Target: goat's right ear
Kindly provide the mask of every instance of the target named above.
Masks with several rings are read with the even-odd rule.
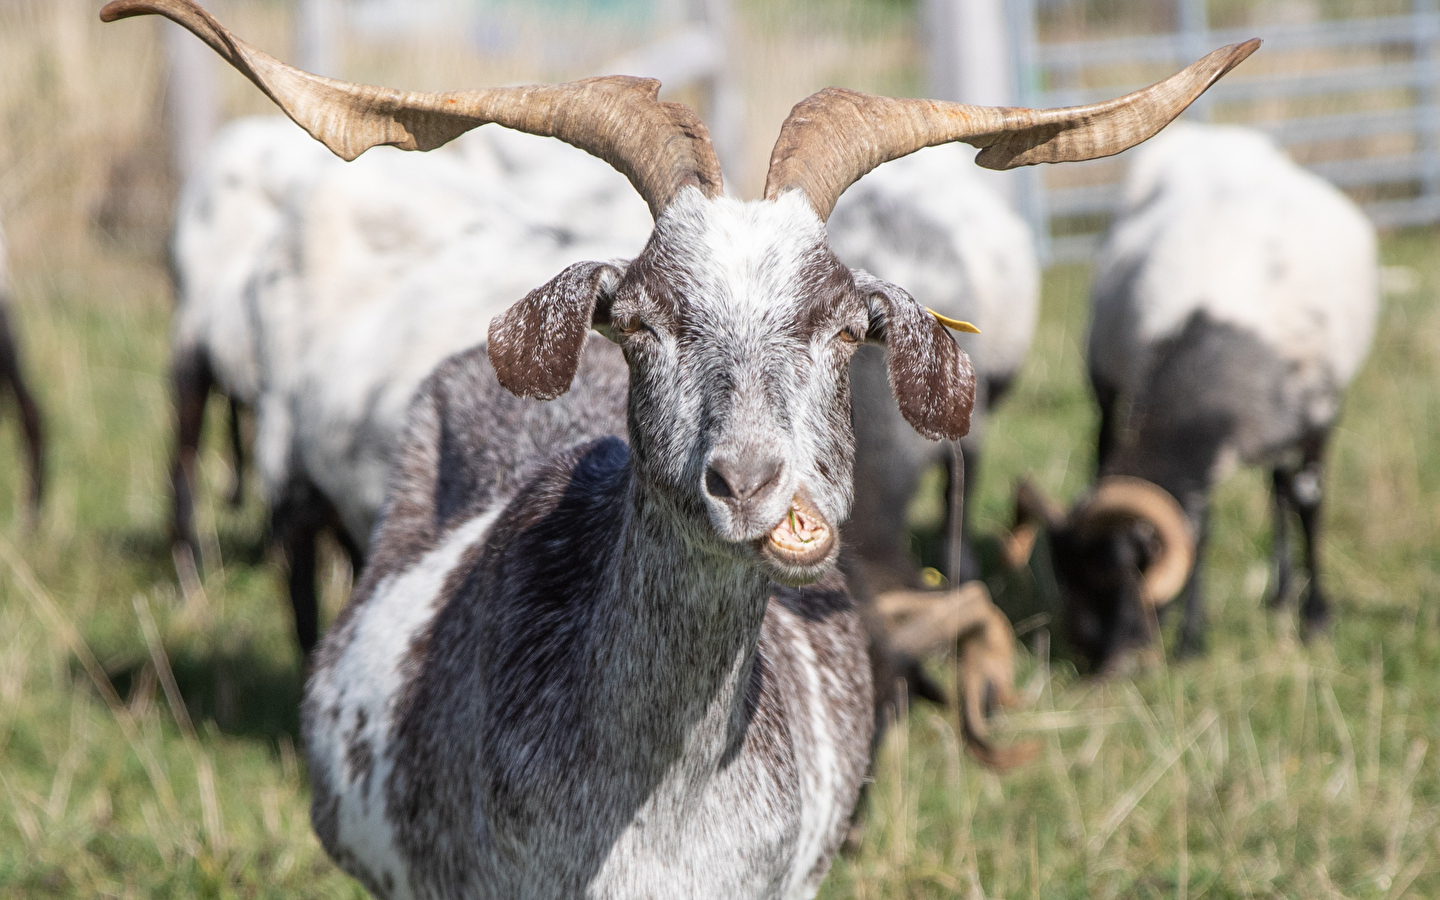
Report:
[[[576,373],[589,328],[598,322],[607,321],[610,301],[624,271],[612,263],[586,262],[571,265],[551,281],[533,291],[490,321],[487,354],[501,384],[516,396],[544,400],[557,398],[568,390]]]
[[[890,386],[902,414],[915,430],[927,438],[957,440],[968,434],[975,398],[976,383],[972,364],[967,354],[959,348],[945,327],[923,306],[904,290],[860,270],[852,270],[854,281],[870,312],[869,338],[885,343]]]

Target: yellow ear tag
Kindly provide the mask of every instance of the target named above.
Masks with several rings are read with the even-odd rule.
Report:
[[[957,332],[978,334],[982,332],[974,325],[968,322],[950,318],[927,308],[925,309],[929,313],[944,326]]]

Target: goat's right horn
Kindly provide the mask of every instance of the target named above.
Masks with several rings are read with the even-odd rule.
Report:
[[[1076,161],[1114,155],[1151,137],[1183,111],[1209,87],[1258,48],[1259,39],[1218,49],[1170,78],[1114,100],[1077,107],[1043,110],[977,106],[922,99],[901,99],[870,95],[839,88],[826,88],[796,105],[782,127],[771,157],[764,195],[770,200],[790,189],[802,190],[822,222],[827,218],[844,190],[875,167],[927,147],[959,140],[982,148],[975,162],[988,168],[1003,169],[1046,162]]]
[[[1195,561],[1196,545],[1193,529],[1180,505],[1171,494],[1151,482],[1137,478],[1110,476],[1101,480],[1092,493],[1074,512],[1073,525],[1083,533],[1094,533],[1122,522],[1144,521],[1154,528],[1160,548],[1158,556],[1150,562],[1143,575],[1143,588],[1146,601],[1157,607],[1166,604],[1180,592],[1188,580]]]
[[[696,185],[706,196],[717,197],[722,189],[720,168],[704,124],[686,106],[658,101],[659,81],[625,76],[593,78],[567,84],[428,93],[360,85],[309,74],[285,64],[240,40],[192,0],[113,0],[100,13],[103,22],[147,14],[160,14],[191,31],[254,83],[294,121],[339,156],[349,161],[375,145],[390,145],[409,150],[432,150],[472,129],[491,122],[531,134],[558,138],[611,164],[631,181],[657,218],[683,186]]]

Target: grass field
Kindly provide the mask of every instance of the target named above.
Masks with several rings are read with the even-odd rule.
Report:
[[[86,1],[0,3],[0,197],[12,245],[19,328],[50,428],[52,481],[42,524],[31,534],[14,511],[20,467],[12,415],[0,415],[0,897],[363,897],[327,860],[311,833],[295,718],[301,678],[275,566],[263,549],[263,510],[253,497],[238,511],[220,505],[231,474],[215,440],[202,456],[204,584],[181,594],[166,541],[169,404],[163,380],[170,301],[162,265],[140,245],[103,241],[88,225],[112,156],[154,144],[156,59],[150,31],[99,31]],[[1382,245],[1391,285],[1372,359],[1352,391],[1330,461],[1325,555],[1338,614],[1332,639],[1307,647],[1296,642],[1292,619],[1263,612],[1270,533],[1264,480],[1243,472],[1219,491],[1210,560],[1212,651],[1204,659],[1104,683],[1080,680],[1066,661],[1050,657],[1045,584],[997,574],[991,588],[1022,630],[1021,708],[1007,719],[1008,739],[1038,742],[1035,762],[999,778],[961,753],[954,722],[944,710],[917,708],[893,730],[879,758],[866,838],[856,855],[839,860],[822,897],[1440,898],[1440,230],[1389,234]],[[1093,416],[1080,365],[1089,271],[1065,266],[1047,274],[1041,334],[1017,389],[992,426],[977,510],[983,532],[1003,526],[1012,479],[1025,471],[1062,499],[1082,489],[1090,474]],[[886,23],[909,14],[898,0],[867,4],[863,47],[836,33],[795,35],[755,2],[744,8],[759,36],[748,48],[747,77],[758,152],[790,103],[844,71],[858,88],[903,90],[918,78],[909,36]],[[264,108],[239,79],[225,82],[230,113]],[[338,563],[328,571],[326,606],[332,616],[350,581]],[[280,33],[262,4],[249,14],[271,47]],[[795,0],[789,16],[820,16],[821,0]],[[211,434],[224,434],[218,405]]]
[[[1047,661],[1045,628],[1025,634],[1024,707],[1009,719],[1011,736],[1040,741],[1038,760],[1002,778],[981,770],[959,752],[954,723],[943,711],[919,707],[892,734],[879,760],[868,835],[858,855],[838,863],[824,897],[1440,897],[1440,317],[1440,235],[1423,230],[1386,239],[1386,259],[1417,274],[1415,290],[1389,297],[1374,356],[1351,396],[1331,466],[1327,550],[1339,612],[1333,641],[1298,646],[1288,619],[1261,612],[1269,534],[1262,480],[1247,472],[1220,491],[1212,565],[1213,652],[1203,660],[1105,684],[1077,680],[1068,663]],[[297,761],[295,706],[301,685],[274,566],[264,558],[259,503],[204,511],[210,571],[201,591],[181,597],[166,544],[164,469],[168,412],[162,379],[168,303],[159,274],[125,256],[98,255],[87,268],[29,272],[21,279],[21,326],[52,430],[54,481],[43,525],[32,535],[14,521],[0,535],[0,891],[5,896],[353,896],[360,889],[328,863],[308,829],[304,775]],[[1083,332],[1086,271],[1073,266],[1049,273],[1041,337],[1016,394],[995,426],[978,512],[988,529],[1003,522],[1010,479],[1026,470],[1063,496],[1080,488],[1088,473],[1091,417],[1076,346]],[[206,497],[219,497],[230,476],[220,452],[205,454]],[[1000,600],[1014,606],[1030,592],[1024,577],[994,584]],[[10,421],[0,437],[3,472],[17,468]],[[328,593],[332,612],[347,583],[337,566]],[[0,510],[12,510],[15,478],[0,485]]]

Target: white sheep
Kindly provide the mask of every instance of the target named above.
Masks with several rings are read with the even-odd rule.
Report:
[[[194,465],[203,428],[206,403],[213,389],[227,397],[231,405],[231,432],[235,478],[231,493],[232,502],[239,503],[243,493],[244,452],[239,429],[239,409],[255,405],[261,389],[254,323],[243,296],[260,256],[282,225],[284,207],[327,166],[338,166],[338,161],[290,121],[278,116],[257,116],[232,121],[216,135],[194,177],[182,188],[169,252],[176,307],[172,318],[171,381],[177,414],[176,445],[172,472],[173,536],[193,554],[197,550],[193,513]]]
[[[1272,604],[1286,603],[1290,590],[1289,514],[1297,511],[1304,533],[1309,584],[1302,611],[1306,634],[1325,627],[1329,615],[1317,561],[1324,450],[1345,390],[1368,354],[1380,303],[1375,230],[1357,206],[1329,183],[1297,166],[1266,136],[1242,127],[1176,126],[1135,154],[1126,182],[1123,208],[1100,256],[1092,292],[1093,315],[1088,342],[1089,374],[1102,413],[1098,451],[1099,487],[1065,519],[1031,493],[1030,515],[1051,527],[1053,558],[1065,594],[1072,641],[1097,670],[1114,668],[1153,637],[1149,610],[1185,590],[1181,652],[1200,651],[1206,633],[1201,582],[1211,488],[1240,464],[1269,468],[1274,485],[1275,563]],[[1100,520],[1083,512],[1109,485],[1145,507],[1121,514],[1117,505]],[[1166,569],[1164,578],[1141,577],[1148,569]]]
[[[827,224],[832,246],[843,262],[903,285],[926,306],[950,318],[976,323],[983,333],[956,335],[974,363],[977,380],[975,416],[964,444],[965,492],[975,486],[987,412],[1003,397],[1023,363],[1034,336],[1039,307],[1040,272],[1032,232],[987,179],[972,167],[973,150],[944,144],[880,166],[845,193]],[[867,348],[858,353],[851,372],[856,436],[856,503],[846,537],[862,560],[871,591],[916,585],[918,573],[911,557],[904,515],[926,469],[940,461],[950,470],[954,459],[948,447],[924,439],[906,426],[891,397],[881,348]],[[978,574],[967,550],[962,553],[965,561],[947,559],[943,568],[965,582]],[[946,504],[946,532],[963,524],[949,522],[953,501]],[[958,534],[947,540],[947,557]]]

